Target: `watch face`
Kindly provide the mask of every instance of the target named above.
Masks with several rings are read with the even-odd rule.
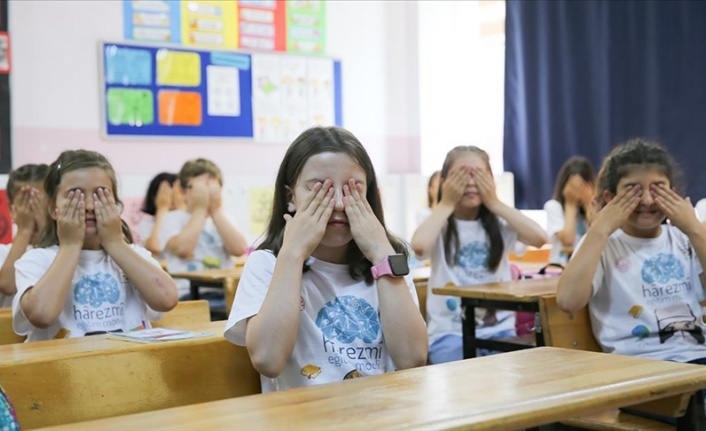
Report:
[[[407,259],[403,254],[397,254],[389,256],[389,261],[392,272],[395,276],[403,276],[409,274],[409,269]]]

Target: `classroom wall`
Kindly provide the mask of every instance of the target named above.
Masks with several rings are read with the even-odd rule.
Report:
[[[206,156],[218,161],[227,175],[273,175],[286,148],[286,143],[256,143],[251,140],[153,140],[139,139],[107,141],[99,135],[98,40],[123,41],[122,1],[10,1],[9,6],[13,69],[11,79],[13,131],[13,165],[52,160],[65,148],[84,147],[101,151],[110,158],[120,174],[151,174],[160,170],[176,170],[185,159]],[[419,171],[419,141],[414,114],[418,109],[416,82],[408,62],[414,42],[409,36],[416,33],[416,20],[399,19],[413,13],[417,6],[406,2],[374,2],[336,1],[327,3],[327,40],[329,55],[341,59],[343,66],[343,100],[344,124],[364,142],[378,170],[382,173],[406,173]]]
[[[137,197],[142,195],[150,178],[159,171],[177,171],[185,160],[203,156],[215,160],[226,177],[226,207],[234,213],[240,226],[248,230],[249,188],[270,186],[288,143],[257,143],[251,140],[177,139],[104,139],[100,133],[98,55],[97,40],[123,41],[123,1],[9,1],[9,10],[12,47],[11,102],[13,135],[13,167],[28,163],[51,162],[63,149],[84,148],[99,151],[111,160],[119,177],[122,197]],[[384,183],[399,186],[405,182],[395,175],[420,173],[420,161],[418,114],[419,97],[416,57],[417,23],[415,2],[379,1],[332,1],[327,3],[327,36],[328,54],[343,61],[343,125],[356,134],[366,147],[379,175],[392,178]],[[401,233],[406,231],[404,209],[396,207],[400,197],[386,204],[389,224]],[[385,194],[396,197],[404,192],[398,189]]]

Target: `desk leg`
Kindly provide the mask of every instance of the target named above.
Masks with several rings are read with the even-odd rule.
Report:
[[[463,346],[463,355],[464,359],[472,358],[476,358],[476,347],[474,342],[475,340],[476,329],[475,314],[475,306],[465,299],[461,299],[462,313],[462,324]]]
[[[191,297],[192,300],[196,300],[200,299],[199,290],[199,282],[195,281],[190,281],[190,285]]]
[[[702,430],[706,429],[706,414],[704,410],[704,396],[703,391],[699,390],[691,397],[685,415],[681,417],[677,418],[676,431],[685,431]]]

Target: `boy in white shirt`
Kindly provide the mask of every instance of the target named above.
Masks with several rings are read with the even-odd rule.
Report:
[[[220,169],[212,162],[206,159],[200,158],[185,162],[179,173],[179,180],[183,190],[187,208],[171,211],[165,216],[159,235],[160,244],[165,244],[164,254],[168,272],[195,271],[213,268],[230,268],[234,266],[231,256],[239,256],[245,253],[247,246],[246,238],[236,229],[232,220],[225,212],[222,206],[222,175]],[[190,299],[189,284],[187,280],[177,280],[180,299]],[[215,294],[219,299],[223,298],[222,291]]]
[[[13,236],[13,243],[0,245],[0,303],[0,307],[11,307],[13,297],[16,292],[14,264],[38,238],[45,223],[47,213],[45,196],[42,185],[49,167],[45,164],[26,164],[12,171],[9,176],[6,191],[11,215],[14,223]]]

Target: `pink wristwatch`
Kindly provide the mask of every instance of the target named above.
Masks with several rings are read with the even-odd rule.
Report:
[[[371,267],[371,272],[375,280],[379,279],[380,277],[388,275],[398,277],[409,274],[409,269],[406,256],[402,254],[395,254],[387,257],[380,263]]]

